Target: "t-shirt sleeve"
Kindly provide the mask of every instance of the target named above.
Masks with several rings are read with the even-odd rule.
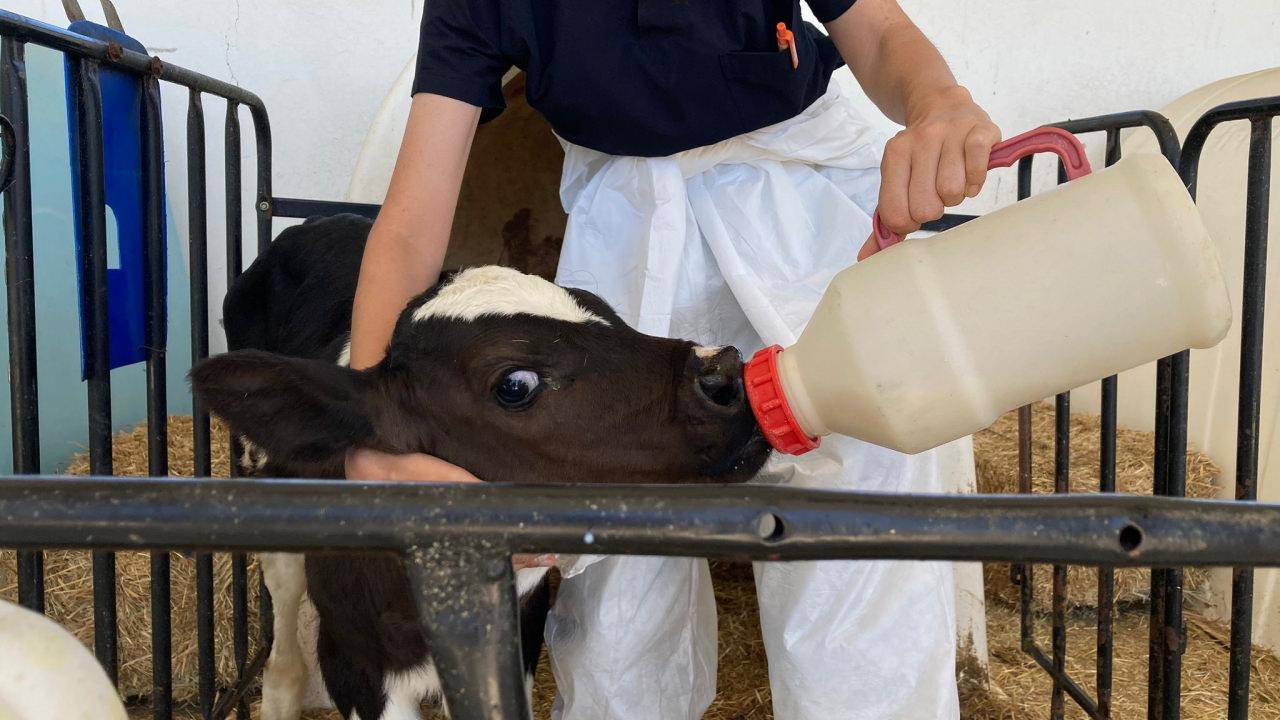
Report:
[[[838,18],[853,6],[856,0],[806,0],[818,21],[825,24]]]
[[[503,76],[512,64],[501,52],[501,20],[499,5],[503,0],[430,0],[425,3],[413,93],[430,93],[445,96],[492,111],[505,107],[501,86]]]

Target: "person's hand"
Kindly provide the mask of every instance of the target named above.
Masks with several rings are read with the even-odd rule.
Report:
[[[482,482],[466,470],[433,456],[419,453],[396,455],[365,448],[350,450],[345,456],[345,475],[348,480],[451,483]],[[555,566],[556,556],[549,554],[536,555],[514,555],[512,560],[515,570],[530,568]]]
[[[919,228],[921,224],[941,217],[945,209],[977,195],[985,182],[991,147],[1001,139],[1000,130],[963,87],[957,85],[933,93],[910,106],[905,127],[886,144],[881,166],[882,177],[879,200],[880,220],[887,229],[904,235]]]

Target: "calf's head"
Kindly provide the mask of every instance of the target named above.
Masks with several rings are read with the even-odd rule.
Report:
[[[367,371],[354,371],[331,359],[302,359],[255,351],[239,351],[209,359],[192,370],[193,389],[209,408],[272,458],[273,468],[296,475],[337,476],[345,450],[358,445],[396,452],[426,452],[463,467],[484,480],[499,482],[640,483],[737,482],[753,477],[769,454],[741,389],[741,358],[735,348],[702,349],[689,342],[652,337],[631,330],[599,297],[504,268],[482,267],[458,272],[409,304],[400,318],[383,362]]]

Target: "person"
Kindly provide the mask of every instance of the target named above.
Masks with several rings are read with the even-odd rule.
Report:
[[[463,174],[477,124],[502,111],[501,79],[512,65],[527,72],[527,100],[546,118],[566,149],[560,196],[569,215],[557,282],[597,292],[639,331],[752,350],[794,341],[834,273],[854,263],[877,204],[886,227],[905,234],[982,189],[990,149],[1001,132],[953,76],[940,54],[893,0],[806,0],[827,33],[802,21],[799,0],[572,2],[521,0],[431,0],[425,9],[411,112],[386,198],[365,250],[353,315],[351,362],[357,369],[378,363],[405,302],[431,286],[442,267]],[[757,563],[756,582],[776,717],[788,720],[957,718],[953,589],[949,563],[851,562]],[[562,720],[690,720],[701,717],[715,696],[716,612],[704,559],[612,556],[586,559],[565,576],[546,634],[558,687],[553,716]],[[912,457],[842,437],[805,456],[772,459],[761,480],[798,487],[891,492],[941,492],[951,476],[972,473],[972,445],[966,440]],[[346,459],[349,478],[474,481],[466,471],[426,455],[394,456],[360,449]],[[831,74],[846,62],[869,99],[904,129],[885,143],[860,116]],[[893,313],[868,297],[865,311]]]

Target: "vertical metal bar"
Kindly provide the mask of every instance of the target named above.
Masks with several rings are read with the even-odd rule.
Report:
[[[167,356],[166,257],[163,197],[164,186],[162,121],[159,84],[155,77],[145,77],[143,81],[142,121],[141,125],[144,204],[144,248],[147,361],[148,474],[154,477],[168,476]],[[151,557],[151,621],[153,676],[152,704],[155,720],[168,720],[172,715],[172,674],[170,558],[168,552],[152,552]]]
[[[433,654],[450,716],[456,720],[526,720],[531,717],[521,658],[521,644],[513,572],[509,556],[481,556],[469,547],[436,547],[429,549],[410,549],[405,558],[405,567],[414,593],[419,619]],[[436,558],[448,557],[444,564]]]
[[[229,101],[227,105],[225,127],[225,178],[227,276],[228,288],[242,270],[242,244],[243,228],[241,187],[241,141],[238,114],[239,104]]]
[[[208,357],[208,301],[205,127],[201,94],[193,90],[190,94],[187,125],[188,135],[188,193],[189,213],[191,344],[193,363]],[[216,693],[213,592],[213,557],[207,553],[196,555],[197,634],[199,703],[202,715],[207,718],[212,713]],[[194,476],[211,477],[211,452],[209,414],[200,399],[193,398],[193,444]]]
[[[1019,587],[1020,644],[1024,652],[1030,652],[1035,645],[1032,609],[1034,598],[1034,565],[1016,563],[1010,566],[1012,578]],[[1033,489],[1032,446],[1032,406],[1028,405],[1018,409],[1019,493],[1030,494]],[[1017,196],[1019,200],[1029,198],[1031,191],[1031,174],[1034,158],[1029,156],[1019,160],[1017,172]]]
[[[1163,697],[1165,684],[1163,659],[1167,647],[1164,621],[1167,578],[1168,573],[1165,568],[1152,568],[1149,619],[1148,674],[1148,720],[1162,720],[1164,713]],[[1153,487],[1153,495],[1167,495],[1168,455],[1168,428],[1172,367],[1170,358],[1164,358],[1157,362],[1157,395],[1155,421]]]
[[[1113,661],[1114,567],[1103,566],[1098,569],[1096,675],[1096,692],[1099,718],[1111,718]],[[1114,493],[1116,489],[1117,398],[1118,382],[1117,376],[1110,376],[1101,382],[1101,436],[1100,445],[1099,490],[1103,493]],[[1110,166],[1118,162],[1121,156],[1120,132],[1115,128],[1107,130],[1105,165]]]
[[[1052,658],[1055,675],[1051,703],[1051,717],[1058,720],[1064,717],[1065,707],[1065,689],[1059,678],[1065,671],[1066,643],[1066,622],[1067,567],[1063,565],[1054,565],[1053,570],[1052,624]],[[1055,494],[1070,492],[1069,473],[1070,451],[1070,393],[1063,393],[1056,396],[1055,415]]]
[[[85,360],[88,402],[88,442],[90,471],[94,476],[112,475],[111,409],[107,293],[107,253],[104,191],[102,112],[97,61],[70,55],[70,74],[73,82],[72,99],[76,122],[75,145],[79,191],[78,199],[79,223],[83,245],[79,263],[87,306],[84,326],[87,350]],[[115,555],[111,552],[93,551],[94,632],[95,653],[114,683],[118,679]]]
[[[257,215],[257,251],[260,255],[271,243],[272,219],[273,214],[271,174],[272,170],[272,142],[269,118],[265,110],[255,106],[250,109],[255,134],[257,178],[257,199],[255,208]],[[266,588],[264,580],[260,573],[258,586],[260,641],[263,647],[270,648],[273,638],[273,611],[270,596]]]
[[[243,237],[242,214],[241,141],[238,103],[229,100],[226,108],[224,149],[225,155],[226,249],[226,262],[227,286],[229,290],[241,272],[243,263],[242,252]],[[248,591],[246,558],[242,553],[232,556],[233,652],[238,675],[243,674],[248,662]],[[237,718],[248,720],[249,712],[247,701],[242,700],[237,706]],[[231,440],[231,455],[233,459],[240,455],[234,436]],[[238,463],[231,462],[230,475],[238,476]]]
[[[1241,317],[1241,342],[1235,498],[1241,501],[1257,500],[1257,477],[1258,469],[1263,348],[1272,143],[1271,138],[1271,117],[1252,119],[1246,198],[1244,277]],[[1232,720],[1248,718],[1251,661],[1253,600],[1253,569],[1242,568],[1233,570],[1228,717]]]
[[[257,253],[263,252],[271,242],[273,209],[272,204],[272,141],[269,120],[265,110],[257,107],[251,107],[251,115],[254,125],[257,156],[257,200],[256,204],[257,218]]]
[[[37,362],[29,118],[24,44],[11,36],[0,40],[0,111],[9,121],[13,133],[12,184],[4,193],[5,275],[7,307],[8,357],[13,467],[14,474],[38,474],[40,470]],[[18,601],[24,606],[40,613],[45,610],[43,554],[38,550],[18,553]]]
[[[1162,675],[1163,685],[1163,720],[1177,720],[1180,716],[1181,692],[1181,661],[1185,643],[1185,630],[1183,622],[1183,583],[1184,573],[1181,568],[1166,569],[1163,628],[1165,646]],[[1172,357],[1170,368],[1170,410],[1168,426],[1168,469],[1166,490],[1169,496],[1180,497],[1185,495],[1189,366],[1189,351],[1184,351]]]
[[[1051,703],[1051,717],[1055,720],[1062,720],[1065,712],[1065,687],[1061,680],[1065,673],[1066,643],[1066,613],[1068,570],[1066,565],[1054,565],[1052,573],[1052,662],[1055,670]],[[1069,392],[1057,395],[1055,402],[1055,475],[1054,494],[1069,493],[1070,424],[1070,399]],[[1067,182],[1065,165],[1060,159],[1057,164],[1057,183],[1062,184]]]

